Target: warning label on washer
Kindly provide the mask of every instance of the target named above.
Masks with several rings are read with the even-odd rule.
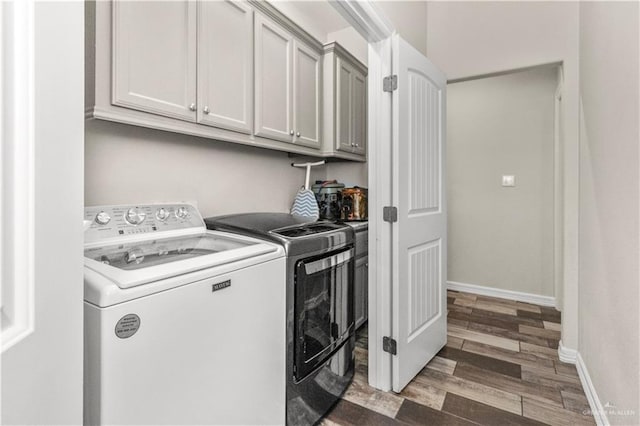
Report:
[[[130,337],[135,334],[138,330],[140,326],[140,319],[138,315],[134,314],[127,314],[120,319],[117,323],[115,327],[115,332],[116,336],[123,339]]]

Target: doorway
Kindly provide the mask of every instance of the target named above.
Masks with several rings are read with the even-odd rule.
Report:
[[[449,211],[448,232],[450,238],[448,273],[449,288],[556,307],[558,250],[557,239],[560,216],[557,212],[562,200],[560,196],[558,91],[560,74],[558,64],[449,83],[448,89],[447,132],[447,163]]]

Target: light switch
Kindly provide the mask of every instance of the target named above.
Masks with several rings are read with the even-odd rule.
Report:
[[[502,186],[505,187],[515,187],[515,176],[513,175],[503,175],[502,178]]]

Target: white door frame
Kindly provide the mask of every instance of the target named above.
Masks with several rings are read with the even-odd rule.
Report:
[[[563,217],[563,212],[564,208],[563,203],[563,158],[562,149],[564,145],[563,128],[562,100],[563,80],[563,67],[560,63],[557,68],[557,87],[554,96],[554,152],[553,156],[554,160],[554,222],[553,243],[554,247],[553,251],[554,255],[553,263],[554,283],[554,296],[557,310],[562,311],[563,297],[563,286],[562,288],[564,267],[563,260],[563,238],[564,234]]]
[[[391,355],[382,350],[382,336],[391,336],[392,291],[391,270],[392,225],[383,221],[382,214],[382,206],[392,205],[391,177],[392,167],[391,157],[392,153],[392,109],[391,96],[382,90],[383,77],[390,75],[392,63],[391,52],[391,36],[395,33],[395,29],[383,12],[371,1],[357,1],[351,0],[331,1],[331,5],[369,42],[368,59],[368,137],[369,221],[369,246],[368,305],[369,348],[368,353],[368,380],[370,385],[384,391],[391,391]]]
[[[368,379],[371,386],[386,391],[391,390],[392,382],[391,369],[392,355],[382,350],[382,336],[392,336],[392,271],[391,267],[392,251],[392,226],[382,219],[383,206],[392,204],[392,100],[388,93],[384,96],[382,89],[383,77],[391,74],[391,38],[369,44],[368,71],[368,143],[369,215],[369,237],[368,316],[368,358]]]
[[[0,223],[0,270],[2,274],[1,308],[3,325],[0,344],[1,352],[5,351],[32,333],[34,329],[34,217],[35,210],[34,193],[34,99],[34,0],[23,0],[0,3],[0,19],[2,31],[0,35],[0,130],[4,147],[0,152],[0,169],[5,170],[0,177],[0,217],[4,217]]]

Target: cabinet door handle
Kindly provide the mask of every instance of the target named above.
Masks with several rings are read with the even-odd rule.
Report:
[[[292,136],[294,135],[294,130],[290,130],[289,134]]]
[[[196,111],[197,108],[195,103],[191,103],[189,106],[189,110],[192,111]]]
[[[203,109],[203,113],[205,114],[209,114],[210,112],[210,110],[208,106],[205,106]]]
[[[301,133],[300,132],[296,132],[296,137],[300,137]]]

